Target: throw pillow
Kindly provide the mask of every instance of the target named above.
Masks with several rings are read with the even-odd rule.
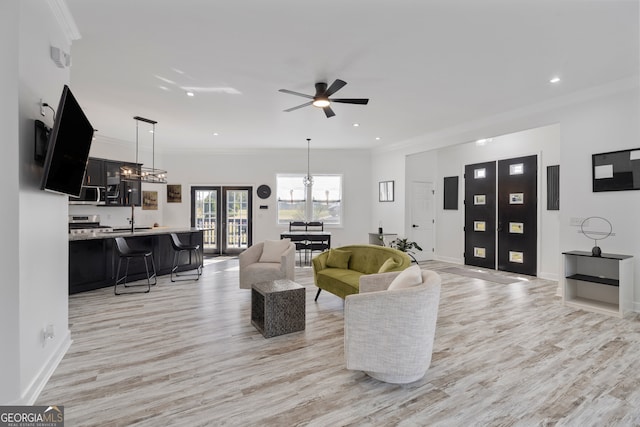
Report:
[[[381,266],[378,271],[378,273],[383,273],[392,271],[396,269],[400,264],[401,263],[396,261],[392,258],[388,258]]]
[[[284,253],[289,246],[290,242],[290,239],[283,239],[281,240],[268,240],[264,241],[263,250],[259,262],[280,263],[282,254]]]
[[[397,276],[393,280],[389,286],[388,290],[408,288],[409,287],[421,284],[422,282],[422,273],[420,268],[417,264],[404,270]]]
[[[348,263],[351,255],[350,251],[341,250],[337,249],[330,249],[327,260],[327,267],[344,269],[348,269]]]

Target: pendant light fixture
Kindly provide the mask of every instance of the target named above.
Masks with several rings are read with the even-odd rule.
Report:
[[[139,166],[134,170],[124,165],[121,170],[123,180],[134,181],[139,181],[147,183],[151,183],[166,184],[167,171],[158,169],[155,168],[155,127],[157,121],[152,120],[135,115],[134,119],[136,122],[136,156],[135,163],[139,164],[138,156],[139,152],[139,123],[142,122],[148,123],[152,125],[152,160],[151,167]]]
[[[307,175],[303,178],[303,182],[305,187],[311,187],[313,184],[313,178],[310,173],[310,143],[311,139],[307,138],[308,149],[307,150]]]

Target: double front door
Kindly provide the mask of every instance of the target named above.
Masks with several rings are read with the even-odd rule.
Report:
[[[535,276],[537,267],[537,155],[475,164],[465,166],[465,264]]]
[[[191,188],[191,226],[204,229],[203,236],[203,248],[205,254],[238,254],[251,245],[252,211],[252,187],[197,186]]]

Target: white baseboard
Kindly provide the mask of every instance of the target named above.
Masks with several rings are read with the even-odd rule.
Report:
[[[61,339],[59,344],[39,373],[22,395],[21,402],[15,403],[19,405],[33,405],[46,385],[49,379],[67,352],[72,342],[71,337],[70,330],[67,329],[65,336]],[[60,402],[52,402],[53,405]]]
[[[447,262],[455,264],[463,265],[463,259],[459,258],[455,258],[439,256],[436,256],[434,259],[438,261]]]
[[[547,280],[554,281],[558,282],[558,274],[556,273],[550,273],[540,272],[538,276],[539,278]]]

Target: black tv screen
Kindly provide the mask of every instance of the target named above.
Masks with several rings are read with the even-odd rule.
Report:
[[[611,191],[640,190],[640,148],[612,152],[593,154],[592,156],[593,192]]]
[[[42,189],[79,197],[84,177],[94,130],[69,88],[65,84],[59,103],[53,127],[50,133],[47,151],[44,164],[44,172],[41,187]]]

